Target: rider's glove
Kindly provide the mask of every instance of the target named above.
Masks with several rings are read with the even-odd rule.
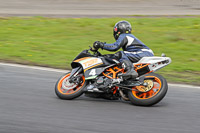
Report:
[[[99,48],[103,49],[105,43],[98,41],[96,41],[93,43],[93,46],[97,51]]]

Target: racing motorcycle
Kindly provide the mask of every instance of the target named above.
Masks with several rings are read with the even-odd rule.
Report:
[[[115,100],[120,99],[131,102],[132,104],[140,106],[151,106],[157,103],[163,99],[167,92],[168,88],[167,82],[165,78],[158,74],[154,73],[156,71],[166,66],[171,63],[171,59],[163,54],[160,58],[155,56],[151,57],[145,57],[141,58],[137,63],[133,63],[134,68],[138,74],[138,76],[136,79],[132,79],[124,80],[122,74],[127,72],[121,67],[120,63],[117,59],[112,58],[108,55],[102,55],[99,51],[94,49],[90,47],[90,49],[84,50],[71,62],[72,71],[63,75],[57,82],[55,86],[55,92],[57,96],[61,99],[69,100],[74,99],[80,96],[85,92],[85,96],[92,97],[99,97],[107,99]]]

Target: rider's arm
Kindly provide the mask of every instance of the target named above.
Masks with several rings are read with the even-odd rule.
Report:
[[[115,43],[111,44],[104,44],[103,50],[104,49],[110,51],[116,51],[125,45],[128,41],[125,34],[121,34]]]

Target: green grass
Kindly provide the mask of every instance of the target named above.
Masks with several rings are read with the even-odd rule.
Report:
[[[89,45],[92,45],[94,41],[98,40],[110,43],[114,42],[112,30],[115,23],[120,20],[126,20],[132,23],[133,30],[133,34],[141,40],[154,51],[155,55],[159,56],[163,53],[172,58],[172,63],[158,72],[164,75],[170,82],[186,83],[200,85],[200,17],[188,18],[111,18],[102,18],[98,19],[82,18],[54,18],[32,17],[28,17],[26,18],[0,18],[0,60],[6,62],[14,62],[26,64],[46,66],[58,68],[70,68],[70,63],[76,55],[84,49],[87,49]],[[109,53],[104,51],[103,51],[105,53]]]

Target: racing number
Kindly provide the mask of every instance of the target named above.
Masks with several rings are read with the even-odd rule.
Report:
[[[96,69],[92,69],[89,74],[90,75],[94,76],[95,74],[96,76]]]

